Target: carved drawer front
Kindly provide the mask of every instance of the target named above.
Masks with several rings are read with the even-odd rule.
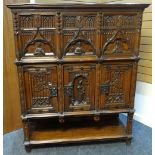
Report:
[[[127,13],[118,12],[117,14],[115,13],[103,13],[102,19],[101,32],[101,41],[102,51],[102,55],[107,56],[118,56],[133,55],[138,54],[140,33],[141,23],[142,14],[137,12]]]
[[[100,109],[113,108],[125,108],[129,107],[130,99],[131,84],[132,76],[132,72],[133,64],[131,63],[128,64],[126,63],[119,64],[119,63],[111,64],[102,64],[101,68],[100,83]]]
[[[35,56],[33,57],[50,56],[55,55],[56,47],[56,13],[48,13],[34,12],[26,13],[22,12],[24,13],[15,14],[14,17],[14,29],[17,39],[19,52],[17,56],[19,58],[26,56]]]
[[[95,89],[95,65],[91,64],[80,64],[78,65],[71,65],[69,66],[65,65],[64,68],[64,107],[64,111],[82,111],[93,110],[94,108]]]
[[[96,38],[97,26],[97,13],[93,13],[89,12],[85,13],[77,12],[69,12],[67,13],[63,13],[62,16],[62,28],[63,26],[62,41],[63,51],[62,51],[64,56],[75,55],[75,56],[84,55],[95,55],[96,53],[96,46],[97,42]]]
[[[23,70],[24,70],[24,79],[26,98],[26,104],[27,112],[30,113],[40,113],[53,112],[57,112],[57,92],[57,70],[56,66],[51,66],[51,64],[49,68],[49,66],[25,66]]]

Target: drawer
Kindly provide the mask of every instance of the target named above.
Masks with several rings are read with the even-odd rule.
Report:
[[[132,82],[133,72],[133,64],[132,62],[130,63],[118,63],[104,64],[104,62],[101,66],[100,85],[100,109],[104,109],[121,108],[128,108],[132,105],[129,104],[133,104],[130,101],[130,94]]]
[[[53,65],[48,66],[48,65],[37,65],[33,66],[24,66],[23,69],[23,75],[25,88],[26,104],[26,113],[41,113],[56,112],[58,111],[57,94],[57,86],[58,88],[57,79],[58,79],[57,74],[57,67]]]
[[[64,107],[64,111],[66,112],[85,111],[94,110],[95,106],[95,81],[96,77],[95,72],[96,74],[96,68],[95,64],[81,64],[75,65],[77,64],[73,64],[71,65],[64,65]]]

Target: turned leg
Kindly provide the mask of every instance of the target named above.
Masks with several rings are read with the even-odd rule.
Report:
[[[59,121],[60,123],[64,123],[65,119],[64,121],[64,116],[59,116]]]
[[[95,116],[94,117],[94,121],[96,122],[100,121],[100,117],[101,116],[97,115]]]
[[[133,117],[134,113],[128,113],[127,120],[127,132],[128,134],[132,134],[132,125]]]
[[[95,122],[101,121],[100,120],[100,113],[95,113],[93,118]]]
[[[127,138],[129,139],[126,139],[126,145],[131,145],[131,138]]]
[[[23,125],[24,139],[24,143],[26,152],[30,152],[31,150],[29,143],[30,139],[30,124],[29,120],[23,120]]]
[[[30,145],[26,145],[25,148],[25,149],[27,153],[31,152],[31,148]]]

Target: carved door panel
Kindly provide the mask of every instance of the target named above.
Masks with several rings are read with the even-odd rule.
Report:
[[[35,57],[52,56],[56,55],[56,12],[37,12],[33,11],[31,12],[23,12],[14,14],[14,30],[16,35],[15,36],[15,41],[17,41],[17,50],[17,58],[19,59],[23,57],[29,57],[27,56]]]
[[[62,15],[63,21],[62,25],[63,27],[62,32],[63,30],[62,37],[62,46],[64,50],[62,52],[64,56],[82,56],[87,55],[92,56],[96,54],[96,48],[97,40],[96,36],[97,32],[97,13],[93,12],[81,13],[77,12],[71,12],[73,13],[68,12],[64,12]]]
[[[142,13],[138,12],[134,12],[130,13],[126,12],[118,12],[117,14],[112,12],[105,12],[107,13],[103,13],[103,17],[101,29],[101,39],[102,51],[102,55],[106,56],[107,57],[120,57],[138,55],[139,43],[140,35],[141,21]]]
[[[34,65],[36,66],[25,66],[23,67],[24,77],[23,75],[25,88],[26,101],[26,105],[27,113],[37,113],[52,112],[56,112],[58,111],[57,98],[57,67],[55,66],[49,65],[51,66],[40,66]]]
[[[126,108],[130,106],[130,93],[131,89],[132,71],[133,65],[132,63],[126,64],[128,63],[117,64],[119,63],[111,64],[102,64],[101,68],[100,83],[100,109],[117,108]]]
[[[64,111],[82,111],[93,110],[95,106],[94,104],[95,100],[94,101],[95,95],[95,65],[89,64],[91,65],[83,64],[81,65],[73,65],[67,66],[69,65],[64,66]]]

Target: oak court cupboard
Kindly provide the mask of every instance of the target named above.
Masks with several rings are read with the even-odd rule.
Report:
[[[76,142],[98,140],[131,139],[132,133],[132,123],[134,111],[134,101],[136,82],[137,66],[139,58],[139,49],[142,19],[143,10],[150,4],[132,3],[72,3],[54,4],[11,4],[7,6],[12,10],[14,34],[16,51],[16,62],[19,80],[21,109],[24,134],[24,143],[26,150],[30,149],[32,145]],[[127,113],[127,121],[124,125],[119,118],[119,113]]]

